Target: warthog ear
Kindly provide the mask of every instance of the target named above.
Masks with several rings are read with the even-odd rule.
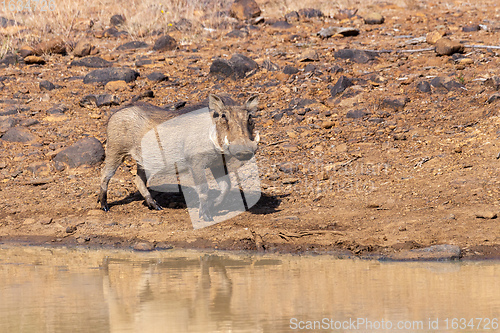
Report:
[[[222,99],[221,98],[214,94],[210,94],[209,97],[209,109],[212,111],[219,113],[224,109],[225,105]]]
[[[259,102],[259,98],[258,95],[254,95],[249,98],[248,99],[245,104],[246,109],[251,113],[255,113],[257,111]]]

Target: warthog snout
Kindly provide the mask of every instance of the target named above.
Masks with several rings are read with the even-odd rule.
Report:
[[[230,145],[229,148],[231,154],[241,161],[246,161],[252,158],[254,154],[254,151],[250,150],[247,146],[241,145]]]

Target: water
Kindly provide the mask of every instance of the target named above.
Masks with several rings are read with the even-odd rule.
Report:
[[[500,262],[396,263],[355,260],[339,260],[331,257],[259,256],[181,251],[142,253],[124,251],[28,247],[6,247],[0,248],[0,332],[146,332],[369,332],[495,332],[500,316]]]

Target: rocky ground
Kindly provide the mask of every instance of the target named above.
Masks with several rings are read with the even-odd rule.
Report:
[[[114,15],[107,28],[100,30],[83,20],[65,36],[45,35],[40,41],[23,44],[22,35],[32,33],[28,27],[20,29],[12,19],[0,18],[1,34],[16,39],[14,52],[3,55],[0,67],[0,241],[24,241],[35,244],[70,244],[115,246],[145,249],[177,247],[286,252],[338,253],[352,255],[402,257],[401,252],[413,255],[427,246],[446,244],[445,250],[458,247],[463,258],[491,258],[500,256],[500,227],[497,216],[500,211],[499,127],[500,85],[500,11],[494,0],[465,3],[450,1],[427,1],[415,6],[376,2],[370,8],[336,8],[330,18],[317,9],[303,9],[296,12],[265,11],[271,4],[246,2],[232,8],[233,17],[221,12],[219,26],[203,29],[203,21],[180,20],[167,31],[153,31],[134,36],[126,32],[127,21]],[[108,214],[98,209],[97,198],[107,119],[114,107],[139,99],[162,107],[181,102],[189,104],[206,100],[209,93],[226,93],[242,101],[253,94],[260,94],[260,109],[255,123],[262,137],[257,156],[263,197],[250,211],[210,227],[193,230],[182,196],[156,194],[158,202],[167,208],[161,211],[150,211],[133,184],[134,162],[128,159],[110,182],[109,200],[112,208]],[[196,29],[198,38],[186,39]],[[8,35],[14,26],[17,33]]]

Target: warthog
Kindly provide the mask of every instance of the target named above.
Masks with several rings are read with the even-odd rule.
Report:
[[[187,172],[191,175],[199,198],[199,217],[207,221],[214,221],[209,208],[220,206],[232,186],[227,173],[227,165],[231,160],[246,161],[253,157],[259,141],[258,133],[254,136],[254,127],[252,116],[258,108],[258,96],[251,96],[243,106],[235,105],[233,101],[210,94],[208,108],[191,111],[194,107],[177,110],[167,110],[142,102],[125,106],[114,113],[108,121],[106,156],[102,173],[100,193],[98,201],[104,211],[108,211],[107,196],[108,183],[126,156],[131,156],[137,162],[137,174],[135,183],[150,209],[161,210],[160,206],[152,197],[147,187],[147,181],[155,174],[154,170],[161,170],[165,173],[176,174]],[[220,194],[212,204],[208,202],[208,185],[205,172],[209,167],[220,188]]]

